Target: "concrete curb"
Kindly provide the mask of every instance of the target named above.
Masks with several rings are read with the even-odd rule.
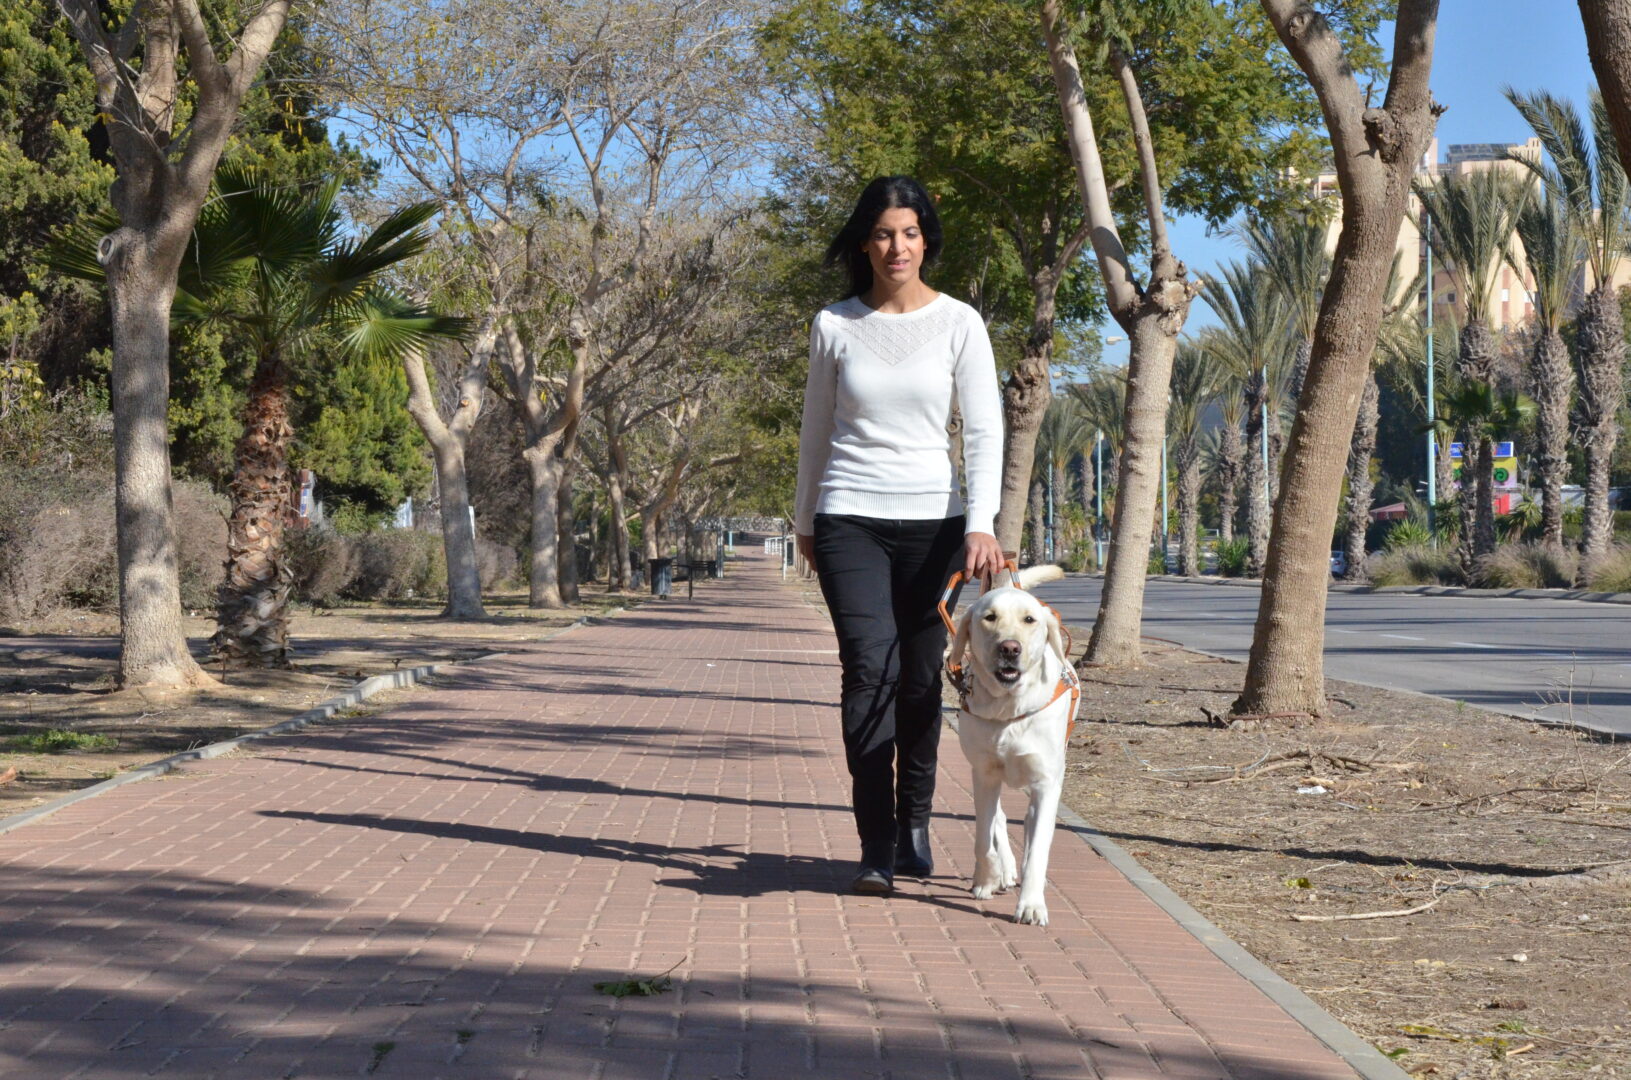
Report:
[[[1286,1012],[1366,1080],[1411,1080],[1406,1072],[1284,978],[1257,959],[1146,869],[1126,850],[1101,833],[1062,801],[1057,811],[1058,825],[1083,841],[1180,926],[1228,966]],[[958,709],[952,705],[941,707],[947,724],[956,730]]]
[[[1356,1071],[1365,1080],[1409,1080],[1409,1074],[1298,989],[1239,945],[1135,860],[1126,850],[1102,834],[1062,802],[1058,810],[1059,824],[1077,836],[1224,963],[1253,985]]]
[[[496,651],[466,660],[421,665],[370,677],[359,682],[343,693],[276,725],[182,752],[125,772],[109,779],[0,820],[0,836],[42,819],[64,808],[130,784],[164,775],[189,762],[212,759],[241,748],[248,743],[293,733],[388,690],[408,687],[441,670],[505,655]],[[625,608],[616,608],[594,616],[586,616],[541,636],[538,641],[546,641],[593,621],[621,613]]]
[[[1336,592],[1502,599],[1546,599],[1631,605],[1631,593],[1557,589],[1492,589],[1446,586],[1379,586],[1333,582],[1328,590]],[[1261,588],[1261,581],[1257,579],[1239,579],[1210,576],[1150,575],[1145,580],[1204,585]]]

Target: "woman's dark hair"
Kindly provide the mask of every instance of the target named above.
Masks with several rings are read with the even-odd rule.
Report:
[[[875,178],[863,190],[849,219],[828,247],[823,260],[823,266],[841,265],[849,282],[844,299],[864,294],[872,287],[874,276],[870,260],[864,248],[873,229],[884,212],[891,209],[906,208],[915,211],[925,242],[924,266],[932,264],[944,246],[942,228],[932,199],[915,179],[903,175]]]

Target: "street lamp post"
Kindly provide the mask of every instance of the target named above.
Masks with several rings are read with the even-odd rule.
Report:
[[[1430,535],[1436,538],[1435,519],[1435,506],[1437,501],[1436,478],[1436,435],[1432,428],[1435,418],[1435,373],[1433,319],[1433,266],[1430,234],[1432,225],[1430,212],[1424,208],[1423,214],[1426,263],[1426,416],[1428,427],[1426,438],[1427,460],[1427,474],[1426,481],[1428,526]]]
[[[1103,472],[1102,451],[1103,435],[1102,430],[1096,430],[1095,448],[1096,474],[1095,547],[1095,556],[1098,569],[1102,570],[1104,566],[1104,558],[1102,533],[1103,529]]]

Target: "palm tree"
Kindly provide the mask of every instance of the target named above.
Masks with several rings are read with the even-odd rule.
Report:
[[[1291,356],[1285,331],[1288,313],[1283,296],[1261,264],[1250,260],[1245,263],[1230,262],[1220,268],[1220,277],[1204,280],[1200,294],[1219,318],[1221,327],[1208,338],[1208,347],[1242,383],[1242,403],[1246,426],[1244,481],[1247,489],[1247,521],[1254,574],[1260,574],[1267,555],[1271,518],[1267,449],[1266,415],[1274,387],[1283,384]]]
[[[1569,410],[1575,389],[1575,375],[1561,330],[1584,249],[1584,240],[1566,203],[1553,187],[1548,187],[1544,196],[1531,202],[1518,217],[1517,231],[1536,286],[1533,295],[1537,334],[1531,353],[1526,382],[1537,406],[1535,459],[1540,491],[1540,531],[1542,544],[1562,547],[1562,486],[1566,477]]]
[[[1246,221],[1234,230],[1246,246],[1249,258],[1261,264],[1269,280],[1280,293],[1288,311],[1288,321],[1296,342],[1288,384],[1288,396],[1294,403],[1299,395],[1311,356],[1313,339],[1325,282],[1330,273],[1331,257],[1326,247],[1327,229],[1323,223],[1305,219],[1277,218],[1262,222]]]
[[[1167,428],[1172,441],[1172,454],[1177,476],[1177,494],[1180,572],[1188,577],[1200,574],[1199,547],[1199,504],[1202,481],[1202,420],[1205,412],[1218,397],[1226,381],[1224,368],[1214,354],[1194,339],[1180,340],[1174,363]]]
[[[1493,376],[1497,348],[1488,320],[1499,267],[1509,251],[1517,219],[1530,198],[1530,186],[1505,171],[1492,168],[1443,178],[1433,185],[1416,183],[1416,193],[1434,222],[1427,239],[1454,279],[1463,317],[1458,351],[1457,374],[1461,382],[1488,387]],[[1469,429],[1459,433],[1463,448],[1463,483],[1460,501],[1464,544],[1469,546],[1469,560],[1493,552],[1496,541],[1492,502],[1468,496],[1468,490],[1493,493],[1493,439],[1477,439]]]
[[[274,186],[252,169],[225,167],[217,172],[213,191],[191,236],[171,314],[174,321],[234,324],[246,335],[255,357],[230,484],[226,576],[218,595],[218,630],[212,642],[217,657],[257,666],[288,667],[287,607],[293,577],[284,552],[284,531],[293,514],[288,449],[294,433],[290,419],[293,385],[303,363],[322,362],[329,354],[370,358],[393,357],[435,339],[462,336],[465,320],[436,316],[389,290],[382,279],[391,269],[423,252],[431,237],[422,227],[438,212],[435,203],[421,203],[395,212],[360,241],[345,240],[337,180],[311,190]],[[92,221],[65,239],[54,260],[60,268],[83,277],[101,277],[94,255],[102,224]]]
[[[1103,476],[1113,480],[1116,474],[1115,457],[1122,445],[1126,395],[1126,381],[1123,373],[1117,369],[1097,372],[1088,383],[1071,385],[1069,392],[1081,410],[1084,428],[1090,427],[1095,433],[1095,440],[1091,447],[1091,453],[1102,455]],[[1093,514],[1095,538],[1104,538],[1107,523],[1098,520],[1098,514]],[[1108,491],[1099,491],[1102,504],[1111,505]],[[1100,433],[1104,437],[1101,445],[1097,438]]]
[[[1045,475],[1051,479],[1054,495],[1050,541],[1055,561],[1064,557],[1060,542],[1059,527],[1062,516],[1059,512],[1059,506],[1067,496],[1068,486],[1066,467],[1074,455],[1089,453],[1093,441],[1094,427],[1087,419],[1078,401],[1072,396],[1056,396],[1049,404],[1038,433],[1036,465],[1046,470]]]
[[[1581,546],[1582,555],[1589,558],[1606,552],[1613,530],[1608,498],[1611,461],[1619,434],[1618,415],[1624,403],[1623,365],[1626,333],[1612,278],[1631,241],[1627,214],[1629,184],[1600,93],[1591,92],[1592,130],[1590,134],[1572,104],[1541,92],[1526,97],[1508,87],[1505,94],[1538,136],[1551,163],[1524,162],[1564,204],[1583,242],[1592,288],[1580,308],[1577,327],[1580,372],[1575,431],[1586,452],[1587,476]]]
[[[1433,425],[1434,432],[1447,439],[1452,432],[1460,432],[1465,448],[1476,444],[1487,446],[1527,422],[1534,415],[1535,403],[1525,395],[1518,393],[1501,393],[1491,382],[1467,380],[1456,377],[1438,402],[1439,413]],[[1459,561],[1469,581],[1475,580],[1481,560],[1495,550],[1493,539],[1485,546],[1468,536],[1467,519],[1464,512]],[[1488,470],[1470,476],[1464,450],[1462,479],[1464,507],[1469,494],[1477,503],[1493,506],[1493,474]]]

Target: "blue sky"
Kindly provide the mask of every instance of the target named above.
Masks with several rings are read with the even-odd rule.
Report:
[[[1507,84],[1527,93],[1541,88],[1573,99],[1584,112],[1593,79],[1577,6],[1564,0],[1443,0],[1440,9],[1432,82],[1435,98],[1447,108],[1436,129],[1441,151],[1451,143],[1521,142],[1530,132],[1501,93]],[[1207,235],[1202,221],[1181,218],[1172,225],[1174,249],[1194,273],[1207,273],[1221,262],[1242,257],[1239,247],[1229,238]],[[1204,303],[1196,302],[1186,327],[1195,330],[1214,321]],[[1123,366],[1128,356],[1126,342],[1105,346],[1104,362]],[[1100,330],[1106,337],[1123,333],[1109,321]],[[1391,28],[1387,28],[1383,45],[1391,45]]]

